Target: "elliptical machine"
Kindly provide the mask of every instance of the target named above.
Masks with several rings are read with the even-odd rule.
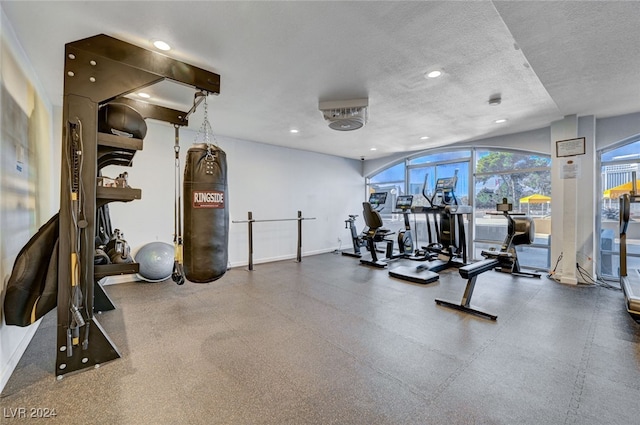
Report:
[[[390,276],[415,283],[426,284],[438,280],[439,276],[437,272],[453,267],[459,268],[465,265],[467,261],[467,247],[463,216],[472,212],[472,206],[459,205],[455,192],[458,176],[458,169],[452,177],[441,178],[437,179],[433,195],[429,196],[427,192],[428,173],[425,177],[422,192],[429,205],[413,207],[412,213],[424,213],[426,217],[426,225],[429,243],[407,258],[413,260],[427,262],[417,266],[401,266],[389,271]],[[435,233],[432,233],[432,226]]]
[[[422,261],[429,261],[418,266],[401,266],[389,271],[390,276],[415,283],[426,284],[438,280],[439,276],[437,272],[453,267],[461,267],[465,265],[467,260],[467,247],[463,216],[472,212],[472,207],[458,204],[455,192],[458,171],[457,169],[452,177],[441,178],[437,179],[434,192],[431,197],[427,192],[428,173],[425,177],[422,192],[429,206],[417,206],[410,209],[414,213],[424,213],[426,217],[426,225],[429,243],[410,256],[404,257],[411,260]],[[432,233],[432,226],[435,233]]]
[[[472,212],[472,206],[459,205],[458,200],[455,195],[455,190],[458,178],[458,170],[456,169],[453,177],[437,179],[434,192],[432,198],[426,197],[426,178],[423,187],[423,192],[430,206],[425,212],[427,217],[427,228],[429,232],[430,244],[424,248],[429,258],[430,264],[418,266],[436,272],[452,267],[461,267],[467,263],[467,247],[463,216]],[[430,218],[433,222],[436,236],[434,243],[430,233]]]

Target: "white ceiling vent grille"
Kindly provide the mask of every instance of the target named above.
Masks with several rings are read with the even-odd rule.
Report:
[[[339,131],[349,131],[361,128],[366,124],[368,117],[368,99],[354,99],[356,100],[336,101],[327,101],[319,103],[319,108],[330,128]]]

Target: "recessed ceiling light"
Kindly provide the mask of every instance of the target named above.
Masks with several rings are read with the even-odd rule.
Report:
[[[290,132],[290,133],[294,134],[299,133],[299,130],[295,129],[291,129]]]
[[[375,151],[378,149],[374,147],[373,147],[369,149],[371,150],[369,151]]]
[[[136,94],[138,95],[138,96],[142,98],[149,99],[151,96],[149,94],[142,92],[140,92]]]
[[[497,124],[504,123],[508,120],[506,119],[498,119],[493,122]]]
[[[426,78],[436,78],[441,76],[442,74],[442,72],[438,70],[434,70],[427,73],[425,75]]]
[[[424,136],[420,137],[420,140],[425,140],[429,139],[429,136]]]
[[[153,45],[158,49],[163,51],[167,51],[171,49],[171,46],[167,43],[161,40],[155,40],[154,42],[153,40]]]

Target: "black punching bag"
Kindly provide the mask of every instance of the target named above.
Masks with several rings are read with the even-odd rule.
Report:
[[[228,258],[228,242],[229,222],[226,153],[218,147],[211,144],[199,143],[191,146],[187,152],[184,176],[184,219],[183,258],[185,275],[188,280],[195,283],[207,283],[218,279],[226,273]]]

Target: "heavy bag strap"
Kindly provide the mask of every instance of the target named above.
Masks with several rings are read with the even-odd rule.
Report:
[[[179,285],[183,285],[185,280],[183,266],[183,244],[182,235],[181,196],[180,165],[179,154],[180,150],[179,137],[179,126],[174,124],[175,132],[175,139],[174,150],[175,154],[174,189],[174,264],[172,272],[172,280]]]
[[[216,157],[215,155],[216,155],[213,149],[217,147],[212,144],[207,144],[206,146],[206,150],[205,161],[215,161]]]

